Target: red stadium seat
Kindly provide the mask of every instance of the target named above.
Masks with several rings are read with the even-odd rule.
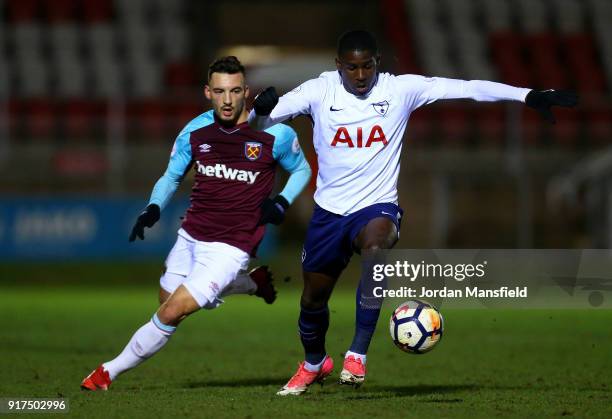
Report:
[[[197,68],[192,62],[174,62],[167,65],[165,69],[165,84],[170,87],[187,87],[191,89],[194,85],[197,85],[201,77],[199,77]]]
[[[57,120],[57,108],[55,103],[48,99],[41,98],[39,99],[32,99],[24,101],[21,108],[23,112],[24,120],[24,129],[26,136],[35,139],[51,139],[56,136]]]
[[[52,160],[52,166],[56,173],[65,176],[98,176],[106,173],[109,167],[109,162],[105,154],[98,151],[72,150],[62,150],[55,155]]]
[[[76,20],[77,0],[44,0],[42,1],[45,13],[44,12],[46,20],[51,23],[61,23]]]
[[[19,100],[12,99],[7,102],[8,124],[8,128],[11,138],[17,138],[21,139],[24,135],[23,122],[23,102]]]
[[[451,145],[461,145],[466,141],[471,125],[471,114],[474,108],[464,103],[454,104],[445,104],[440,106],[438,110],[441,140],[446,144]]]
[[[544,123],[539,113],[532,109],[527,107],[522,107],[521,112],[521,131],[520,133],[523,143],[527,145],[536,145],[540,142],[542,128]]]
[[[165,104],[163,100],[149,99],[151,100],[141,100],[132,102],[128,104],[127,109],[128,122],[130,134],[130,138],[135,138],[147,141],[159,141],[167,138],[167,134],[166,130],[167,126],[167,116]]]
[[[565,146],[576,145],[580,139],[580,128],[579,113],[575,109],[561,108],[555,108],[554,112],[556,119],[556,124],[552,125],[552,132],[555,141],[555,145]]]
[[[89,23],[97,23],[106,22],[111,20],[113,15],[113,9],[112,0],[80,0],[84,20]]]
[[[533,87],[549,87],[547,86],[561,87],[568,86],[567,77],[563,63],[560,58],[559,49],[559,40],[553,33],[544,33],[532,34],[524,37],[524,45],[530,59],[530,64],[529,68],[535,70],[536,85]]]
[[[392,43],[394,47],[394,54],[397,58],[398,62],[398,73],[418,73],[418,68],[415,61],[414,43],[410,31],[410,26],[407,22],[407,12],[403,0],[383,0],[380,8],[385,23],[384,27],[388,38]]]
[[[475,110],[478,136],[482,139],[482,146],[487,147],[496,146],[504,144],[506,135],[506,110],[505,106],[498,104],[479,104]]]
[[[169,109],[169,113],[168,117],[169,121],[168,132],[168,137],[172,138],[177,135],[184,126],[190,121],[205,111],[203,100],[200,103],[192,100],[182,100],[178,99],[173,102]]]
[[[570,34],[563,37],[563,44],[567,63],[570,73],[574,76],[577,89],[582,93],[603,93],[606,89],[606,85],[605,76],[601,67],[597,60],[597,51],[592,38],[589,34],[583,33],[578,34]]]
[[[99,133],[94,132],[95,128],[99,126],[99,122],[104,119],[103,108],[99,103],[82,99],[76,99],[65,101],[62,107],[63,136],[67,139],[90,139],[96,137]]]
[[[606,82],[605,77],[600,66],[593,62],[588,62],[579,62],[572,66],[571,69],[572,73],[575,77],[576,90],[582,95],[587,94],[594,94],[598,96],[604,95],[606,92]]]
[[[494,62],[503,82],[519,86],[527,86],[531,85],[531,78],[530,73],[526,70],[527,66],[522,54],[522,41],[520,37],[511,32],[496,32],[491,34],[489,40]]]
[[[407,125],[406,134],[406,139],[409,144],[421,147],[425,147],[433,140],[432,135],[432,124],[434,120],[435,108],[431,107],[417,110],[411,114]]]
[[[7,0],[7,14],[10,22],[15,23],[20,23],[33,21],[37,18],[40,11],[38,0]]]
[[[586,113],[586,132],[589,138],[596,143],[609,144],[612,137],[612,108],[601,108]]]

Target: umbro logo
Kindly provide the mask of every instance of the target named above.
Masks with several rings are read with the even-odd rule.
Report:
[[[211,145],[205,143],[200,145],[199,144],[199,148],[200,152],[205,153],[209,152],[211,149]]]
[[[330,106],[329,110],[333,112],[335,112],[343,110],[343,108],[335,108],[332,106],[334,105]]]

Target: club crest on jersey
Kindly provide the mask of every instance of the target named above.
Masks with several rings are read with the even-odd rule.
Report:
[[[244,151],[245,153],[245,157],[250,160],[253,161],[257,160],[261,155],[262,153],[262,143],[256,142],[246,142]]]
[[[388,111],[389,105],[388,101],[385,100],[377,103],[373,103],[372,105],[374,109],[378,114],[382,116],[386,115],[387,111]]]

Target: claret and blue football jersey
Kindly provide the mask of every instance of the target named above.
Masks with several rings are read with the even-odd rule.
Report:
[[[277,162],[290,173],[307,179],[310,175],[309,167],[299,145],[295,131],[287,125],[278,124],[264,131],[253,130],[246,122],[231,128],[226,128],[215,121],[212,110],[199,116],[186,125],[175,140],[167,170],[155,185],[149,203],[164,207],[189,169],[193,168],[195,177],[191,195],[191,202],[181,227],[195,240],[209,242],[222,242],[236,247],[248,253],[253,253],[264,234],[264,226],[258,226],[262,202],[272,193]],[[304,187],[304,181],[290,178],[285,187],[280,193],[290,204]]]

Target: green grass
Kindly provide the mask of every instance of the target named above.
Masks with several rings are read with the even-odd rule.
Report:
[[[336,372],[326,385],[297,398],[280,398],[274,394],[293,372],[303,356],[296,329],[299,295],[296,285],[281,283],[280,298],[272,307],[253,297],[230,297],[220,309],[200,312],[185,321],[167,346],[153,358],[117,379],[109,392],[92,393],[79,391],[79,381],[101,362],[116,356],[138,326],[147,321],[156,308],[156,281],[129,280],[130,274],[119,272],[110,285],[79,283],[69,277],[89,271],[88,279],[100,274],[96,266],[58,269],[38,266],[26,269],[26,283],[4,280],[10,269],[0,270],[0,318],[3,324],[0,334],[0,397],[69,397],[71,417],[232,417],[554,417],[612,417],[612,310],[444,310],[446,329],[444,339],[433,352],[420,356],[401,353],[390,341],[386,325],[392,302],[386,308],[368,356],[369,372],[365,386],[356,390],[335,384],[343,353],[352,338],[354,302],[349,286],[339,288],[331,300],[332,321],[328,336],[328,350],[336,361]],[[65,281],[36,283],[37,275],[62,277]],[[157,270],[148,265],[134,271],[132,275],[153,274]]]

